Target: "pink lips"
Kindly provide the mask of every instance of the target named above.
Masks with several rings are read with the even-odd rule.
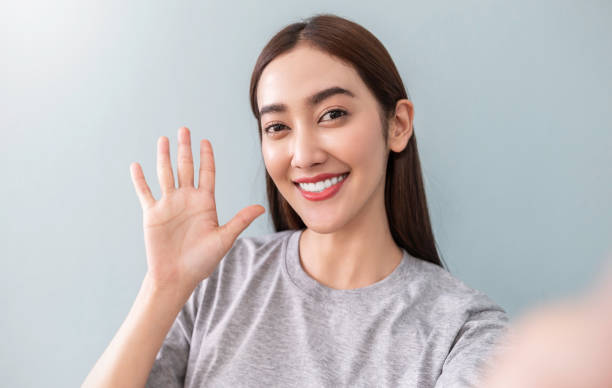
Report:
[[[331,186],[320,192],[311,192],[303,190],[296,182],[296,186],[304,197],[309,200],[314,201],[318,201],[327,199],[335,195],[339,191],[341,187],[348,178],[350,174],[341,181]],[[327,174],[331,177],[338,176],[333,174]]]

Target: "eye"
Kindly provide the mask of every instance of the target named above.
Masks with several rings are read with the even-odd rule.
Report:
[[[324,114],[322,117],[322,118],[328,115],[329,114],[332,120],[333,120],[340,117],[348,115],[347,114],[347,112],[343,110],[339,109],[332,109]]]
[[[272,135],[280,131],[280,127],[281,128],[286,126],[282,124],[273,124],[268,126],[263,130],[263,131],[268,134],[272,134]]]

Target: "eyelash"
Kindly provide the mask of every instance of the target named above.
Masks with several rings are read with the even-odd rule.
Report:
[[[333,109],[324,113],[323,116],[327,115],[328,113],[337,112],[341,112],[342,114],[338,117],[330,120],[335,120],[342,117],[349,115],[347,114],[349,113],[344,110],[340,109]],[[272,133],[273,134],[277,133],[279,131],[272,131],[269,129],[280,126],[285,126],[284,124],[280,124],[276,123],[278,124],[274,124],[267,126],[269,127],[264,128],[264,132],[268,134]]]

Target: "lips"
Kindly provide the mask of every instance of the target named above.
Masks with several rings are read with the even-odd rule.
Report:
[[[296,188],[299,190],[303,197],[311,201],[319,201],[327,199],[333,197],[340,190],[342,186],[349,177],[350,174],[346,173],[346,175],[344,179],[323,190],[320,192],[313,192],[302,189],[298,183],[295,183]],[[337,176],[334,173],[331,177]],[[339,175],[344,175],[343,173]]]

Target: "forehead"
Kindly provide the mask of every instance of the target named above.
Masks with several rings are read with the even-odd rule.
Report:
[[[353,91],[358,98],[364,94],[366,87],[353,67],[332,56],[327,53],[317,49],[302,45],[297,47],[292,50],[277,57],[267,65],[260,77],[257,88],[257,99],[259,107],[272,103],[303,104],[303,99],[325,88],[336,85]]]

